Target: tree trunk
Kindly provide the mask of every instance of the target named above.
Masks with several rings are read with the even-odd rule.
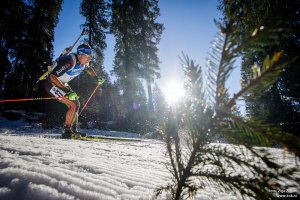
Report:
[[[10,64],[8,59],[7,58],[7,54],[8,54],[7,50],[3,49],[0,52],[0,96],[3,90],[3,88],[2,88],[4,83],[5,77],[5,73],[9,64]]]

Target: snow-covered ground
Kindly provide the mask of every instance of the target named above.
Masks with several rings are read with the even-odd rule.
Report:
[[[152,199],[154,194],[153,191],[158,186],[166,184],[169,179],[169,175],[164,166],[164,161],[163,156],[164,148],[161,142],[150,141],[136,142],[116,142],[108,141],[94,142],[67,140],[49,138],[5,135],[0,134],[0,155],[1,160],[0,165],[0,199],[86,199],[90,200],[95,199]]]
[[[10,121],[0,117],[0,200],[10,200],[19,199],[34,200],[47,199],[52,200],[59,199],[63,200],[68,199],[104,200],[108,199],[119,200],[133,200],[170,199],[164,194],[155,199],[154,192],[156,188],[166,185],[171,182],[171,174],[166,169],[165,165],[169,163],[164,154],[166,150],[163,142],[157,140],[143,139],[137,134],[132,133],[99,131],[100,130],[86,130],[89,134],[111,136],[139,138],[139,141],[117,141],[105,140],[96,142],[92,141],[62,140],[57,137],[61,133],[61,129],[43,130],[38,123],[25,123],[21,120],[15,121]],[[197,194],[195,199],[203,200],[214,199],[242,199],[235,194],[226,192],[220,192],[208,184],[207,187]],[[285,159],[279,162],[287,162]],[[276,150],[278,155],[279,150]]]
[[[0,120],[0,199],[85,199],[89,200],[96,199],[154,199],[154,190],[158,187],[167,184],[170,179],[170,175],[166,169],[164,155],[165,150],[162,142],[153,140],[131,141],[133,142],[107,141],[99,141],[97,142],[87,141],[65,140],[57,138],[61,131],[60,129],[53,129],[45,131],[34,124],[28,124],[21,121],[8,121],[2,118]],[[107,136],[118,136],[135,138],[140,138],[138,134],[115,132],[106,132],[94,130],[89,130],[89,133],[106,135]]]
[[[140,141],[114,141],[108,140],[94,142],[90,141],[64,140],[57,137],[61,134],[62,129],[50,129],[46,130],[42,129],[40,124],[34,123],[24,123],[23,119],[12,121],[0,117],[0,200],[23,200],[33,200],[47,199],[51,200],[80,199],[91,200],[95,199],[100,200],[112,199],[117,200],[133,200],[170,199],[165,193],[155,198],[155,189],[161,186],[165,186],[171,182],[171,175],[166,168],[168,160],[165,156],[166,149],[162,141],[147,139],[142,139],[140,135],[132,133],[94,130],[82,130],[91,135],[100,135],[116,137],[136,138]],[[239,199],[230,194],[224,193],[220,194],[215,190],[208,188],[202,191],[195,199],[229,199]]]

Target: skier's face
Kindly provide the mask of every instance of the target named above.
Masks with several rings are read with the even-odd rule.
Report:
[[[92,55],[88,55],[86,54],[84,55],[80,55],[79,54],[78,59],[81,65],[86,65],[90,62],[92,57],[90,56]]]

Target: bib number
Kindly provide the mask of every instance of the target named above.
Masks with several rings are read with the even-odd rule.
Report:
[[[66,93],[62,90],[54,86],[50,89],[50,93],[54,95],[56,97],[61,97],[66,95]]]

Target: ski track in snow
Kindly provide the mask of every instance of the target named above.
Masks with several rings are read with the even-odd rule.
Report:
[[[44,137],[44,134],[11,135],[4,133],[0,133],[0,200],[82,200],[137,200],[170,199],[165,193],[157,198],[154,196],[154,192],[158,187],[168,185],[171,180],[171,176],[165,167],[167,160],[164,155],[165,147],[162,142],[154,140],[146,140],[130,142],[118,141],[86,141],[57,139],[55,134]],[[206,187],[198,193],[194,199],[200,200],[225,199],[242,199],[242,197],[236,193],[226,191],[220,192],[213,183],[208,182]],[[281,155],[280,150],[272,149],[273,155],[277,155],[278,162],[287,165],[294,165],[293,157],[282,160],[279,155]],[[221,147],[226,145],[217,144]]]
[[[0,199],[85,199],[89,200],[104,199],[154,199],[154,191],[157,187],[167,185],[170,180],[170,175],[164,166],[165,162],[164,155],[165,149],[162,142],[151,140],[146,140],[139,142],[121,142],[103,141],[99,142],[68,140],[27,136],[17,136],[0,134]]]

